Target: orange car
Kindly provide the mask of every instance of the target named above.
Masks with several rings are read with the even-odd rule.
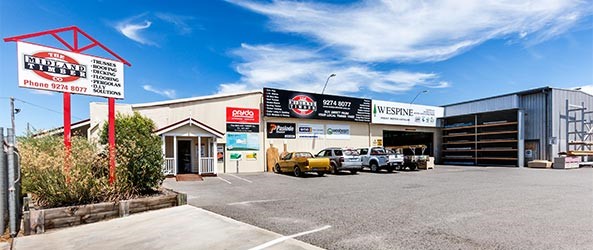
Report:
[[[330,162],[328,158],[315,158],[311,153],[307,152],[292,152],[280,159],[280,160],[275,166],[274,171],[277,173],[289,172],[293,172],[296,177],[302,177],[306,173],[314,172],[321,176],[331,171]]]

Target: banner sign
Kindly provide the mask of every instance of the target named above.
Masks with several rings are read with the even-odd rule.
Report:
[[[309,139],[316,138],[322,138],[324,135],[324,125],[322,124],[298,124],[298,138],[311,138]]]
[[[259,124],[245,124],[231,123],[227,123],[226,126],[226,132],[241,132],[254,133],[258,133],[259,131]]]
[[[286,123],[268,122],[267,125],[267,138],[284,139],[295,139],[296,137],[296,124],[294,123]]]
[[[18,54],[18,75],[19,87],[44,90],[103,97],[122,99],[124,98],[124,68],[122,62],[57,49],[23,42],[17,42]]]
[[[331,124],[327,124],[325,130],[326,134],[325,132],[326,139],[350,139],[350,125]]]
[[[226,109],[226,120],[227,122],[236,123],[259,123],[260,120],[259,109],[246,108],[228,107]]]
[[[372,100],[373,107],[372,114],[372,123],[380,124],[403,125],[433,127],[437,127],[437,118],[440,118],[444,116],[444,108],[432,106],[419,105],[404,103],[391,102]]]
[[[328,95],[324,95],[275,89],[268,88],[264,88],[264,115],[268,117],[287,117],[312,119],[335,120],[362,122],[371,122],[371,99],[364,99],[347,97]]]
[[[259,150],[259,135],[255,133],[227,133],[227,151],[255,151]]]

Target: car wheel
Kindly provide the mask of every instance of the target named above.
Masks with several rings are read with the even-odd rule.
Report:
[[[302,177],[303,175],[303,174],[298,166],[295,166],[294,171],[294,175],[297,177]]]
[[[353,175],[357,174],[357,170],[350,170],[350,173]]]
[[[338,168],[337,168],[336,164],[332,163],[331,166],[332,170],[332,174],[338,174],[339,172]]]
[[[319,177],[323,177],[325,173],[326,172],[317,172],[317,173]]]
[[[379,170],[379,168],[377,164],[375,163],[371,163],[370,168],[372,172],[378,172]]]
[[[281,174],[282,172],[280,167],[279,164],[276,164],[274,168],[274,172]]]

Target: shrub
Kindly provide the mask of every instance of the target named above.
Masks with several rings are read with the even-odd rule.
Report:
[[[153,134],[155,126],[153,121],[136,112],[132,115],[117,115],[115,125],[117,170],[116,174],[118,188],[128,190],[134,193],[145,193],[150,192],[159,187],[164,178],[162,171],[163,160],[162,151],[162,142],[160,137]],[[99,142],[107,147],[108,137],[108,124],[104,125]]]
[[[62,138],[57,136],[47,136],[38,138],[27,137],[19,138],[19,152],[21,156],[22,182],[23,193],[32,193],[35,203],[43,207],[53,207],[85,204],[119,198],[117,192],[108,185],[108,177],[105,173],[107,166],[106,160],[100,156],[98,148],[85,138],[76,136],[72,137],[69,177],[71,182],[67,183],[64,168],[64,161],[66,153]]]

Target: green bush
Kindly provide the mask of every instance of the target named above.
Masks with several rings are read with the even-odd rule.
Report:
[[[76,136],[72,137],[72,142],[69,173],[70,182],[67,182],[64,160],[66,159],[66,153],[62,138],[57,136],[47,136],[38,138],[27,137],[19,138],[19,152],[21,156],[22,182],[23,193],[31,193],[36,204],[45,207],[53,207],[75,205],[106,201],[120,198],[127,195],[118,193],[114,188],[110,187],[108,181],[106,160],[100,156],[98,148],[85,138]]]
[[[150,119],[142,116],[136,112],[132,115],[122,115],[118,114],[116,118],[115,127],[117,169],[117,184],[118,188],[128,190],[134,193],[144,193],[151,192],[160,186],[164,178],[162,171],[163,162],[162,149],[162,142],[160,137],[153,134],[155,127],[154,122]],[[107,149],[108,135],[108,124],[106,123],[101,134],[100,141]]]

